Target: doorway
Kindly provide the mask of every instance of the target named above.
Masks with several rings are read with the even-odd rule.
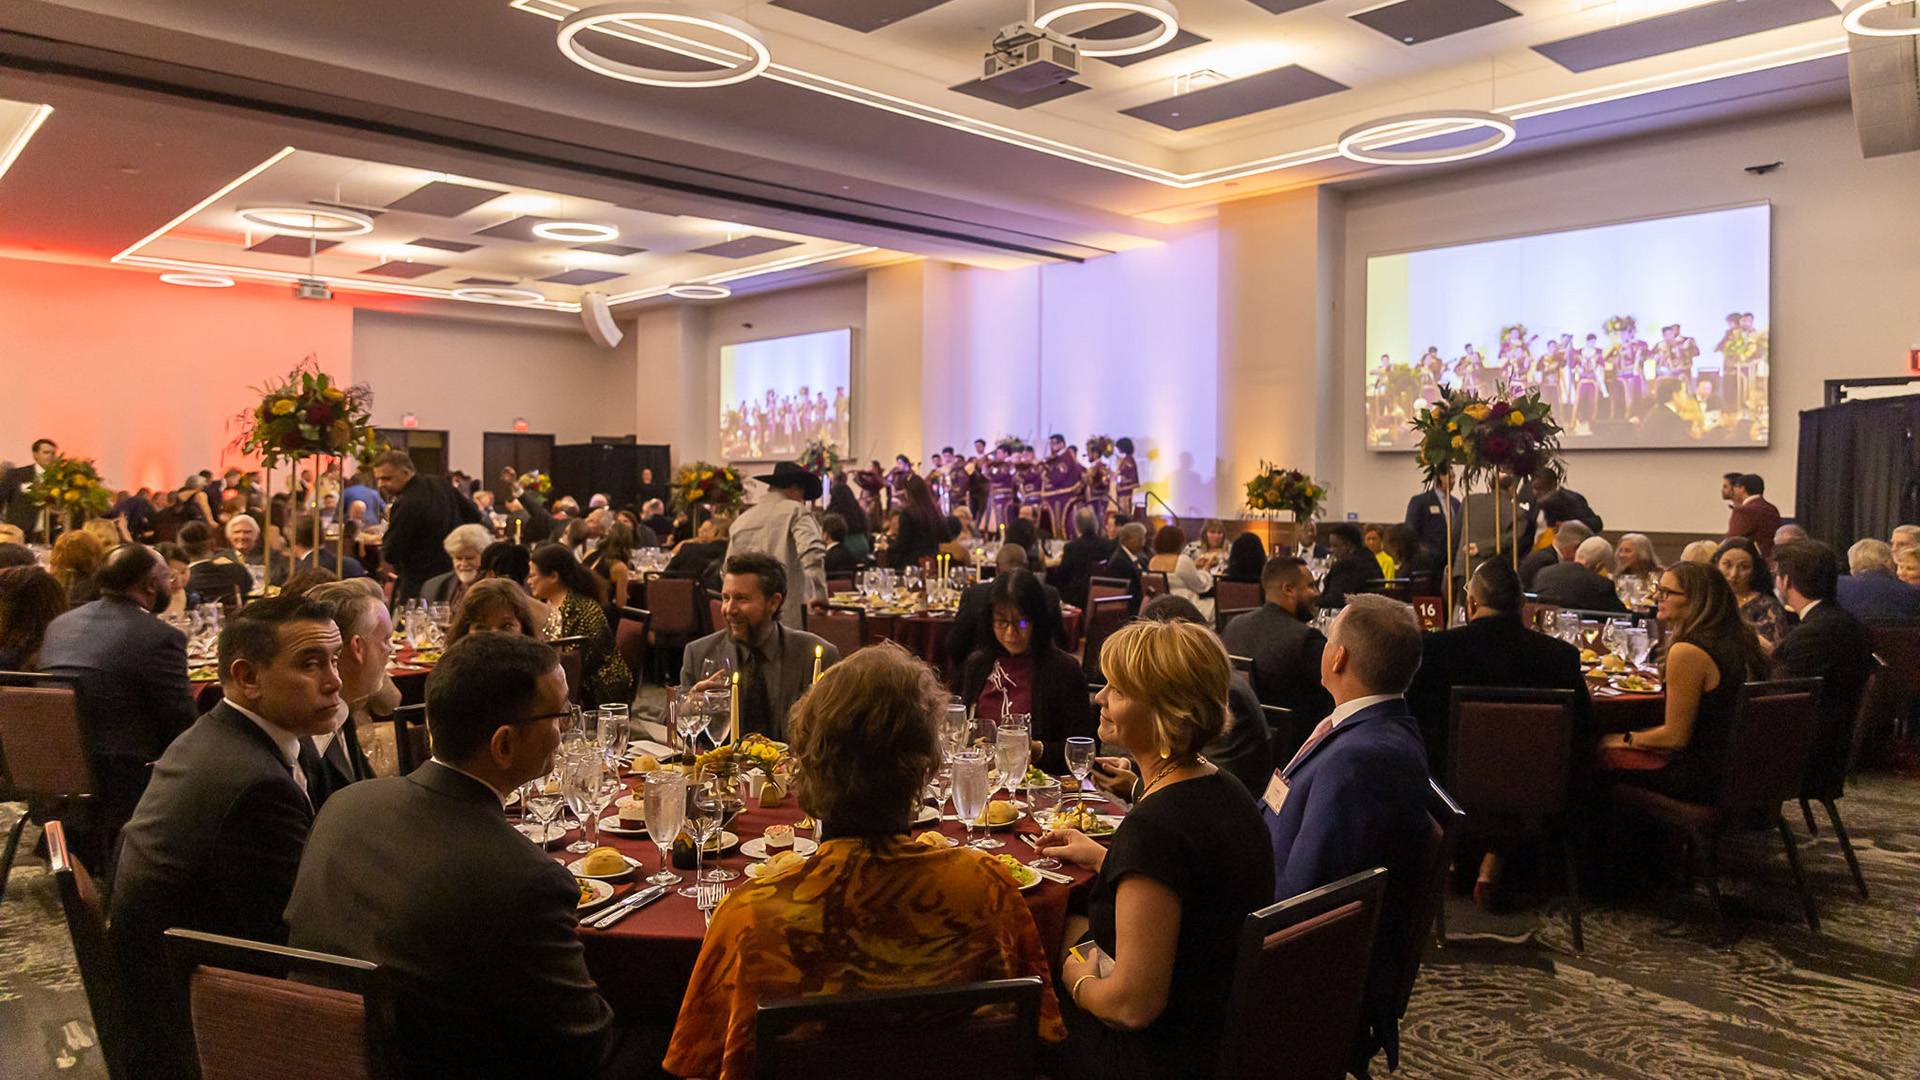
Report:
[[[534,470],[550,473],[555,437],[550,434],[508,433],[488,432],[483,434],[483,469],[481,478],[488,490],[493,492],[497,506],[504,506],[512,496],[511,490],[502,478],[502,470],[512,468],[516,474]]]

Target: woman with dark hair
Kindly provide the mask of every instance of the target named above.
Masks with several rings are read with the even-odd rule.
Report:
[[[614,644],[614,636],[604,609],[605,583],[582,567],[565,544],[545,543],[534,549],[530,558],[529,587],[533,597],[551,607],[542,636],[547,640],[582,636],[582,683],[579,696],[581,706],[595,707],[601,704],[630,704],[634,693],[633,676]]]
[[[1193,559],[1186,553],[1187,539],[1180,526],[1170,524],[1161,527],[1154,536],[1154,553],[1147,565],[1148,572],[1164,574],[1171,593],[1193,602],[1210,625],[1214,613],[1214,602],[1210,595],[1214,587],[1212,574],[1196,568]]]
[[[524,587],[530,567],[529,553],[527,547],[507,541],[497,541],[488,545],[482,552],[480,566],[481,578],[504,578]]]
[[[827,512],[840,515],[846,523],[846,536],[842,543],[856,560],[864,562],[871,555],[873,548],[869,519],[854,488],[844,472],[835,477],[827,505]]]
[[[1767,663],[1753,631],[1742,618],[1731,587],[1717,569],[1683,561],[1665,569],[1655,590],[1660,625],[1667,631],[1661,657],[1666,694],[1663,723],[1655,727],[1602,737],[1601,748],[1613,779],[1644,786],[1681,800],[1702,801],[1713,798],[1724,770],[1724,755],[1740,690],[1748,679],[1763,677]]]
[[[1203,523],[1199,537],[1186,545],[1185,552],[1193,561],[1196,568],[1209,573],[1219,573],[1224,566],[1229,553],[1224,524],[1216,519],[1208,519]]]
[[[590,529],[584,518],[575,517],[564,524],[560,540],[568,549],[574,553],[577,559],[581,557],[590,539]]]
[[[976,650],[964,663],[961,697],[978,716],[997,722],[1005,716],[1029,715],[1033,763],[1055,774],[1065,769],[1064,748],[1067,737],[1091,736],[1096,725],[1088,699],[1088,686],[1080,663],[1055,645],[1054,616],[1038,578],[1026,569],[1014,569],[994,577],[990,591],[992,643]]]
[[[1397,576],[1408,579],[1424,579],[1436,588],[1446,571],[1440,555],[1423,544],[1415,530],[1402,523],[1387,528],[1384,539],[1385,553],[1393,560]]]
[[[1258,582],[1268,557],[1265,545],[1257,534],[1250,531],[1236,535],[1230,546],[1224,568],[1219,576],[1237,582]]]
[[[1732,537],[1723,541],[1714,554],[1713,565],[1727,581],[1742,618],[1754,631],[1763,651],[1770,654],[1788,630],[1785,609],[1775,595],[1772,575],[1753,541],[1745,537]]]
[[[447,633],[446,643],[449,647],[470,633],[491,632],[513,633],[529,637],[538,637],[538,625],[526,594],[518,584],[502,578],[480,580],[469,588],[456,609]]]
[[[51,574],[35,565],[0,569],[0,670],[35,671],[47,627],[68,608],[66,594]]]
[[[887,553],[889,565],[898,571],[918,565],[919,559],[935,555],[946,538],[946,529],[941,514],[924,477],[914,474],[906,478],[898,532]]]
[[[620,521],[610,526],[603,542],[586,561],[586,568],[607,582],[609,587],[608,592],[616,609],[627,605],[636,537],[631,527]]]

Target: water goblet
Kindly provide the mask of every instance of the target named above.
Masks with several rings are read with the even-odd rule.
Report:
[[[1027,770],[1031,754],[1029,717],[1023,714],[1015,716],[998,726],[994,745],[995,763],[1003,786],[1011,797],[1015,796]]]
[[[590,818],[597,817],[600,763],[597,752],[586,754],[576,754],[570,757],[563,778],[562,788],[566,804],[581,827],[580,837],[566,847],[569,852],[579,854],[591,852],[596,846],[592,838],[593,826],[589,824]]]
[[[1028,786],[1027,791],[1031,817],[1044,833],[1051,832],[1062,794],[1061,784],[1051,776]],[[1043,869],[1058,869],[1061,864],[1058,859],[1051,856],[1044,856],[1033,861],[1030,865]]]
[[[662,770],[646,774],[642,781],[643,801],[649,834],[660,854],[661,870],[647,878],[649,884],[664,886],[679,883],[682,879],[671,870],[671,846],[681,831],[685,820],[687,776],[682,772]]]
[[[1070,737],[1066,740],[1065,759],[1069,770],[1076,779],[1075,789],[1077,802],[1084,803],[1084,798],[1080,798],[1078,794],[1083,788],[1087,778],[1092,769],[1095,747],[1095,739],[1088,737]]]
[[[744,809],[744,799],[735,788],[727,785],[716,784],[695,796],[701,808],[703,817],[710,818],[713,823],[708,836],[718,836],[734,816]],[[739,873],[731,869],[717,866],[706,871],[698,880],[708,883],[722,883],[738,879]]]
[[[979,842],[972,839],[974,824],[983,816],[988,800],[990,755],[983,748],[967,748],[956,754],[953,761],[953,795],[957,812],[964,825],[969,846],[978,848],[999,847],[1000,843],[989,836]]]

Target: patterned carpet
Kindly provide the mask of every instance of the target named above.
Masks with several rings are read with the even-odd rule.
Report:
[[[1573,954],[1564,903],[1497,917],[1480,914],[1464,901],[1450,905],[1451,934],[1468,940],[1430,954],[1404,1027],[1400,1076],[1497,1080],[1611,1077],[1656,1080],[1791,1078],[1912,1080],[1920,1070],[1920,780],[1879,774],[1862,779],[1842,805],[1873,896],[1858,900],[1829,829],[1801,847],[1820,905],[1823,933],[1811,935],[1800,918],[1777,838],[1766,833],[1728,847],[1724,887],[1736,913],[1734,943],[1720,947],[1704,893],[1668,893],[1628,907],[1589,906],[1584,922],[1586,954]],[[32,828],[0,909],[0,1078],[104,1077],[56,894],[31,850]],[[0,829],[10,824],[19,807],[0,804]]]

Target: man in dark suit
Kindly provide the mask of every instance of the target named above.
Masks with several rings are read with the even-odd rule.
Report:
[[[817,647],[823,671],[841,658],[836,646],[813,634],[786,626],[780,617],[788,585],[784,566],[771,555],[752,553],[728,556],[723,569],[721,607],[724,627],[685,646],[681,685],[688,690],[724,690],[732,672],[740,673],[740,734],[763,733],[776,740],[786,740],[786,718],[791,705],[810,687]],[[709,678],[700,678],[706,661],[718,662],[718,671]],[[729,731],[708,729],[715,740],[727,738]]]
[[[1229,653],[1252,659],[1251,681],[1261,703],[1292,710],[1295,724],[1315,724],[1333,708],[1333,701],[1319,679],[1321,658],[1327,639],[1310,625],[1319,595],[1303,560],[1290,556],[1277,556],[1267,561],[1260,576],[1264,605],[1229,622],[1222,636]]]
[[[1290,762],[1274,772],[1262,796],[1261,812],[1273,841],[1277,900],[1290,898],[1372,867],[1385,866],[1392,880],[1415,875],[1432,822],[1425,808],[1429,775],[1420,735],[1403,695],[1421,663],[1421,633],[1411,607],[1378,595],[1356,595],[1334,622],[1321,662],[1321,678],[1336,705]],[[1365,1055],[1396,1040],[1398,977],[1405,968],[1408,912],[1390,906],[1382,912],[1365,994],[1365,1016],[1370,1033],[1358,1050]]]
[[[1538,575],[1544,570],[1559,563],[1572,563],[1580,545],[1593,534],[1585,524],[1577,520],[1549,521],[1556,531],[1551,546],[1527,554],[1522,560],[1518,570],[1519,579],[1525,591],[1536,591]]]
[[[171,575],[165,560],[144,545],[120,545],[109,552],[96,578],[102,597],[58,616],[47,629],[41,652],[41,671],[76,679],[79,710],[88,727],[98,795],[92,806],[68,819],[77,831],[76,848],[110,877],[116,837],[137,806],[147,785],[150,764],[194,721],[193,694],[187,675],[186,641],[182,632],[155,617],[154,612],[165,610],[172,596]]]
[[[1857,541],[1848,551],[1849,572],[1838,579],[1834,598],[1839,606],[1859,619],[1903,619],[1920,617],[1920,588],[1900,581],[1896,575],[1891,546],[1877,539],[1870,538]]]
[[[1454,485],[1453,473],[1449,472],[1442,475],[1433,487],[1411,498],[1408,504],[1404,523],[1417,533],[1423,545],[1436,552],[1447,552],[1459,542],[1459,528],[1460,500],[1451,495]]]
[[[1539,571],[1535,578],[1535,591],[1541,603],[1582,610],[1625,613],[1626,609],[1612,583],[1601,571],[1611,571],[1615,564],[1614,548],[1602,537],[1588,537],[1575,551],[1573,560],[1556,563]]]
[[[1532,485],[1535,504],[1540,510],[1545,521],[1550,525],[1568,521],[1580,521],[1593,535],[1604,531],[1603,519],[1594,511],[1583,495],[1561,485],[1559,477],[1546,470],[1534,477]]]
[[[4,520],[19,527],[30,539],[40,532],[41,510],[28,499],[25,489],[58,457],[58,448],[52,439],[39,438],[32,445],[32,463],[0,473],[0,511],[4,511]]]
[[[1060,596],[1070,598],[1078,605],[1085,607],[1089,580],[1100,566],[1111,558],[1116,544],[1100,534],[1100,523],[1092,508],[1082,506],[1074,513],[1074,538],[1064,545],[1059,563],[1045,572],[1047,584],[1058,590]]]
[[[341,682],[341,704],[332,733],[314,737],[318,765],[310,774],[309,794],[317,812],[329,797],[349,784],[372,778],[374,774],[360,744],[356,718],[367,715],[367,704],[389,685],[386,672],[393,652],[391,615],[378,588],[366,579],[322,583],[306,593],[310,599],[331,605],[343,641],[337,664]]]
[[[1142,594],[1142,572],[1140,556],[1146,545],[1147,527],[1139,522],[1127,522],[1119,528],[1113,549],[1106,561],[1098,566],[1088,577],[1124,579],[1128,582],[1134,602],[1130,607],[1130,612],[1137,615]]]
[[[393,502],[386,531],[382,539],[382,557],[399,575],[392,599],[397,604],[417,597],[428,579],[452,569],[451,559],[443,547],[446,536],[461,523],[481,523],[480,512],[467,497],[455,491],[443,478],[419,476],[410,457],[404,451],[390,450],[375,459],[374,476],[381,493]]]
[[[284,914],[313,816],[307,779],[315,765],[312,736],[332,731],[341,686],[335,665],[341,638],[328,606],[292,596],[259,601],[234,616],[221,631],[218,650],[224,700],[175,740],[154,766],[153,778],[125,830],[111,903],[110,938],[119,963],[132,1032],[139,1032],[133,1076],[191,1076],[186,1005],[166,961],[162,935],[167,928],[181,927],[271,943],[286,941]]]
[[[1774,535],[1783,521],[1778,509],[1764,498],[1765,481],[1757,474],[1744,474],[1732,487],[1735,501],[1727,528],[1726,537],[1746,537],[1756,544],[1763,558],[1771,559]]]
[[[599,1076],[612,1015],[588,973],[576,928],[577,885],[561,864],[517,833],[502,813],[504,797],[550,769],[568,710],[566,681],[556,653],[540,642],[514,635],[474,634],[450,647],[427,683],[427,713],[434,758],[407,776],[371,780],[335,794],[317,820],[286,909],[290,945],[376,962],[396,979],[398,1042],[406,1077]]]
[[[1321,602],[1328,607],[1342,606],[1350,596],[1369,591],[1371,582],[1381,579],[1381,567],[1374,555],[1365,548],[1363,536],[1358,526],[1350,522],[1340,522],[1330,528],[1327,542],[1332,560],[1321,586]]]
[[[1775,673],[1781,678],[1823,678],[1820,699],[1824,732],[1849,737],[1862,692],[1874,666],[1872,637],[1863,622],[1838,599],[1838,586],[1846,581],[1838,573],[1838,557],[1828,546],[1815,540],[1783,544],[1774,554],[1776,588],[1783,604],[1798,616],[1798,623],[1784,635],[1772,656]]]
[[[827,541],[827,546],[824,557],[825,572],[830,575],[854,573],[860,569],[860,559],[844,545],[848,532],[848,524],[843,515],[829,513],[822,516],[821,527]]]
[[[945,643],[947,655],[954,669],[959,671],[973,652],[992,641],[992,580],[969,586],[963,593]],[[1052,619],[1051,636],[1056,646],[1064,650],[1067,646],[1060,593],[1053,586],[1042,584]],[[1028,569],[1027,550],[1012,544],[1003,544],[998,551],[995,560],[996,577],[1016,569]]]

